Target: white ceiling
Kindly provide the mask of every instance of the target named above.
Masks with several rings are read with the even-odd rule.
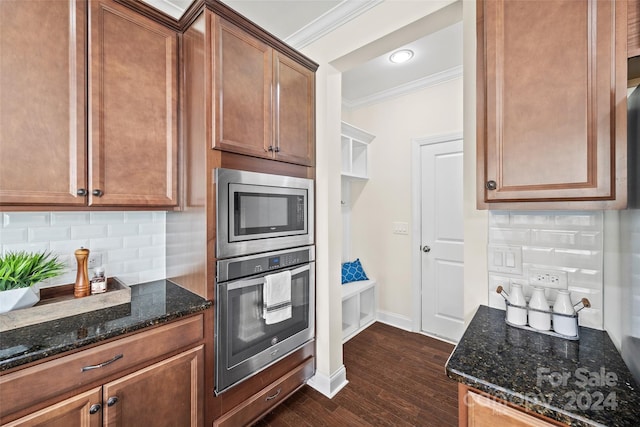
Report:
[[[416,90],[422,87],[452,78],[461,74],[462,60],[462,25],[460,16],[457,22],[435,31],[426,29],[423,36],[359,65],[343,71],[342,80],[343,103],[347,107],[357,107]],[[300,49],[351,19],[380,3],[380,0],[226,0],[223,2],[258,25],[295,48]],[[175,18],[179,18],[192,0],[143,0]],[[388,56],[394,51],[401,48],[409,48],[415,52],[413,59],[406,64],[393,64],[388,61]]]

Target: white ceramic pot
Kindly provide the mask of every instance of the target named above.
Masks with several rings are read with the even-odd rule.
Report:
[[[527,324],[527,315],[526,302],[521,284],[512,284],[510,289],[509,300],[510,305],[507,308],[507,319],[511,324],[523,326]]]
[[[10,311],[30,307],[36,304],[40,299],[39,287],[36,285],[29,287],[9,290],[0,292],[0,313],[4,313]]]
[[[537,311],[529,310],[528,315],[528,321],[530,326],[535,329],[543,331],[551,330],[551,314],[549,311],[549,306],[544,292],[544,288],[538,287],[533,287],[533,290],[531,298],[529,302],[529,308],[539,310],[548,311],[544,313]]]
[[[557,290],[557,297],[553,307],[553,329],[560,334],[573,337],[577,336],[578,330],[578,320],[577,316],[573,317],[566,317],[569,316],[575,316],[575,311],[570,296],[570,292],[566,290]]]

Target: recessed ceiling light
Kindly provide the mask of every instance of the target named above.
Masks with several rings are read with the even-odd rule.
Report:
[[[414,54],[412,50],[407,49],[403,49],[397,51],[390,55],[389,60],[393,63],[403,63],[409,60],[413,57]]]

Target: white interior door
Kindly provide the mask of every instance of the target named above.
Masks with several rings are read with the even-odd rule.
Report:
[[[420,145],[421,183],[421,287],[422,327],[423,332],[457,342],[462,335],[464,329],[463,308],[463,141],[459,139],[442,142]]]

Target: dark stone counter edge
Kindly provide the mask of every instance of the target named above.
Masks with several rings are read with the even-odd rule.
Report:
[[[492,396],[517,406],[567,425],[571,426],[590,427],[597,426],[607,427],[602,424],[577,416],[561,409],[553,406],[543,404],[529,397],[481,380],[450,368],[447,360],[446,372],[448,377],[475,389],[486,393]]]
[[[213,305],[212,301],[204,300],[202,304],[195,305],[183,310],[170,313],[120,328],[112,329],[98,336],[76,341],[72,344],[55,347],[51,347],[41,351],[32,352],[27,355],[17,357],[3,361],[0,365],[0,372],[5,371],[43,359],[73,350],[80,349],[84,347],[117,337],[139,331],[154,326],[169,322],[207,309]]]

